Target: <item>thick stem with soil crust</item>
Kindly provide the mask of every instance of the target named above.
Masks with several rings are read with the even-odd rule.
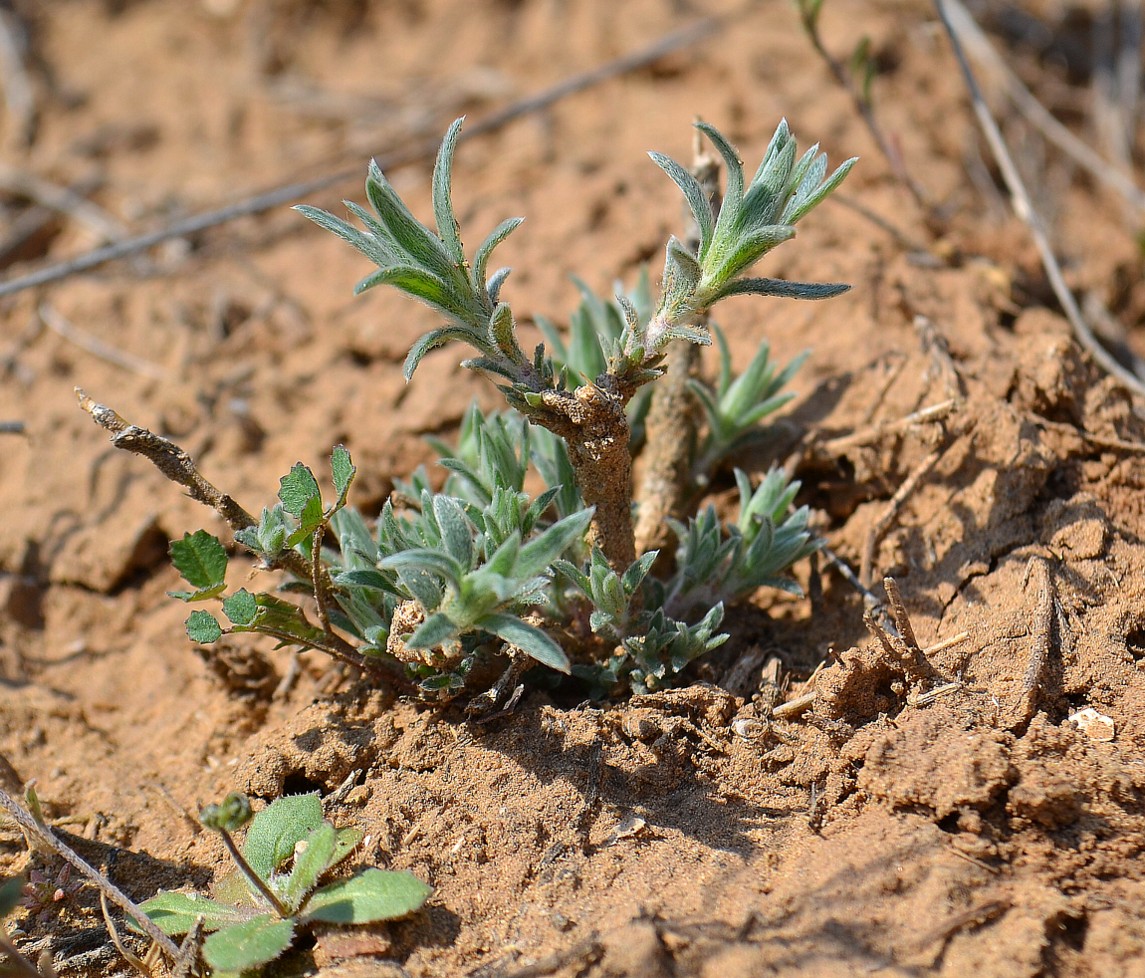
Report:
[[[550,390],[541,393],[541,408],[530,412],[531,419],[565,440],[582,497],[586,504],[595,508],[590,530],[591,542],[601,549],[613,570],[622,575],[636,558],[631,506],[632,491],[631,458],[629,447],[630,427],[624,407],[632,394],[606,375],[595,384],[586,384],[574,392]]]

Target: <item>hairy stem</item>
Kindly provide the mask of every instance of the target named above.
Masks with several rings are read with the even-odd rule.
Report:
[[[661,549],[661,563],[673,536],[666,518],[683,519],[695,489],[692,464],[697,440],[698,415],[694,398],[688,388],[689,377],[699,368],[700,348],[692,343],[675,341],[666,350],[666,374],[656,386],[646,423],[647,439],[644,454],[644,469],[637,497],[636,550],[641,553],[654,549]],[[714,216],[720,208],[719,165],[715,158],[704,150],[701,137],[697,131],[692,171],[707,196]],[[688,229],[685,244],[693,253],[699,250],[700,231],[687,208]]]
[[[230,856],[250,887],[261,896],[280,918],[287,919],[291,916],[290,910],[249,864],[235,843],[229,831],[224,828],[215,829],[220,835]]]

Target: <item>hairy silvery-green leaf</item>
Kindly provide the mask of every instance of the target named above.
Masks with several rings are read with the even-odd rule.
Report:
[[[411,649],[431,649],[436,648],[456,639],[458,635],[458,627],[445,613],[437,612],[428,617],[413,633],[404,643]]]
[[[321,209],[308,205],[296,205],[294,209],[315,223],[345,240],[373,262],[380,265],[391,263],[394,259],[394,253],[389,251],[377,237],[365,234],[339,218]],[[348,201],[346,206],[351,206]]]
[[[225,576],[228,560],[225,549],[220,541],[206,530],[199,530],[192,534],[185,534],[181,540],[171,542],[169,552],[173,564],[180,573],[196,590],[192,592],[170,592],[171,596],[187,601],[197,601],[217,596],[225,587]]]
[[[433,349],[451,341],[461,341],[476,347],[490,357],[495,359],[498,352],[473,329],[461,327],[443,327],[422,335],[410,349],[403,366],[403,373],[407,381],[411,379],[422,358]]]
[[[203,943],[203,958],[213,970],[225,972],[244,972],[275,960],[289,948],[293,940],[295,925],[292,919],[282,919],[269,915],[262,915],[241,923],[231,925],[208,936]]]
[[[475,557],[474,551],[473,528],[462,507],[455,498],[442,494],[438,494],[433,497],[433,512],[441,533],[442,544],[449,555],[462,570],[469,570],[473,565]]]
[[[504,241],[518,227],[523,223],[524,218],[511,218],[503,221],[494,229],[478,248],[472,264],[471,275],[471,283],[475,292],[484,295],[491,304],[496,303],[496,295],[500,285],[508,274],[508,269],[502,269],[503,274],[500,281],[487,280],[488,263],[494,249]]]
[[[245,920],[249,917],[249,911],[213,900],[193,893],[161,892],[138,906],[165,934],[176,935],[185,934],[192,930],[198,918],[202,917],[204,930],[208,932]]]
[[[293,855],[295,845],[324,823],[321,802],[317,793],[279,797],[255,815],[247,831],[242,850],[244,856],[256,874],[266,880]]]
[[[520,649],[537,661],[557,671],[568,674],[570,670],[570,664],[566,654],[555,641],[544,632],[512,615],[498,613],[485,616],[479,622],[481,628],[496,635],[511,645]]]
[[[356,473],[356,468],[353,464],[350,454],[344,446],[339,445],[334,448],[331,456],[332,476],[337,499],[335,510],[341,509],[345,504],[349,489]]]
[[[201,644],[211,644],[219,639],[223,634],[221,626],[211,613],[201,610],[197,610],[192,612],[185,622],[186,631],[191,640]]]
[[[820,300],[834,297],[849,291],[851,285],[843,283],[805,283],[769,278],[739,278],[728,282],[716,292],[716,298],[720,300],[737,295],[758,295],[811,300]]]
[[[456,219],[451,197],[451,183],[453,163],[456,146],[464,118],[459,118],[452,123],[443,140],[436,159],[433,176],[432,202],[438,234],[451,258],[457,266],[462,266],[465,261],[458,223]]]
[[[714,228],[714,220],[711,204],[701,185],[693,174],[665,155],[655,152],[649,152],[650,156],[657,165],[661,167],[683,192],[700,234],[699,256],[701,261],[706,254],[710,245]]]
[[[454,274],[456,267],[442,240],[417,220],[388,182],[375,160],[371,160],[368,170],[366,185],[367,196],[379,219],[399,248],[408,256],[410,268],[422,268],[446,281]]]
[[[586,533],[594,511],[591,507],[564,518],[548,528],[539,536],[522,546],[513,572],[520,577],[533,577],[541,574],[548,569],[553,562]]]
[[[319,878],[334,863],[338,839],[336,830],[330,822],[325,821],[295,846],[294,863],[289,876],[280,886],[280,895],[284,903],[293,911],[297,911],[307,896],[317,885]]]

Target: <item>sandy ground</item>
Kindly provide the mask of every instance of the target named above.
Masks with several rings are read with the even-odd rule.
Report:
[[[906,697],[902,668],[866,635],[858,594],[828,566],[816,602],[766,593],[729,620],[736,636],[678,692],[579,706],[530,691],[513,715],[483,725],[345,677],[333,690],[326,660],[306,654],[295,684],[275,693],[293,661],[265,643],[232,641],[214,656],[186,641],[165,544],[188,530],[224,528],[139,459],[116,453],[76,405],[73,386],[181,442],[214,480],[256,512],[297,459],[321,469],[332,445],[346,443],[362,471],[353,502],[375,513],[396,479],[432,456],[421,436],[450,433],[472,397],[496,404],[489,384],[460,370],[455,350],[432,353],[408,387],[399,370],[409,344],[434,318],[393,294],[350,295],[364,269],[350,251],[282,206],[0,302],[0,418],[26,427],[0,440],[0,752],[8,791],[33,778],[51,819],[133,896],[209,882],[226,867],[221,847],[187,815],[233,788],[258,798],[345,786],[330,815],[370,834],[358,863],[413,870],[437,889],[426,910],[395,926],[324,935],[283,962],[282,974],[630,978],[801,975],[1145,976],[1145,564],[1141,405],[1074,344],[1022,225],[1009,215],[946,42],[926,2],[827,2],[823,36],[841,59],[867,33],[878,69],[873,88],[878,119],[932,206],[915,202],[802,32],[789,4],[503,0],[301,3],[294,0],[65,0],[23,9],[34,119],[3,115],[0,248],[6,278],[292,180],[348,169],[359,175],[305,199],[325,207],[359,193],[366,159],[419,147],[464,112],[474,123],[502,106],[718,12],[730,17],[713,36],[463,144],[454,181],[462,225],[481,230],[512,214],[529,220],[504,248],[515,310],[565,319],[577,302],[572,272],[603,293],[657,255],[680,221],[676,192],[644,155],[651,148],[687,159],[694,115],[716,123],[756,160],[780,116],[836,158],[863,157],[839,198],[822,206],[761,273],[855,285],[829,304],[737,299],[719,311],[740,363],[767,337],[781,361],[810,348],[775,454],[745,460],[756,472],[792,456],[828,545],[874,582],[893,574],[923,647],[964,636],[931,656],[949,690],[927,702]],[[1145,354],[1140,213],[1066,160],[998,102],[1073,286],[1121,323],[1123,349]],[[991,40],[1042,101],[1083,138],[1095,141],[1090,11],[1047,3],[986,11]],[[23,948],[50,948],[63,975],[121,972],[89,890],[66,895],[18,921]],[[427,216],[429,164],[394,169],[395,186]],[[57,214],[20,174],[72,191],[90,205]],[[0,870],[16,873],[29,863],[21,835],[7,826],[0,835]],[[1113,739],[1098,739],[1067,718],[1088,706],[1113,719]],[[816,693],[808,707],[768,719],[775,693],[764,677],[781,678],[780,702]],[[938,420],[903,425],[907,414],[954,400]]]

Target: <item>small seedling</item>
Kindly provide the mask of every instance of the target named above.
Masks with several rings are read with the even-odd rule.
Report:
[[[163,892],[139,907],[168,936],[189,933],[200,919],[206,936],[201,954],[214,975],[237,974],[265,965],[286,952],[301,931],[319,924],[359,925],[402,918],[423,906],[433,889],[409,873],[370,869],[319,887],[320,879],[352,853],[362,840],[361,831],[350,828],[337,829],[324,818],[317,794],[280,797],[251,818],[251,806],[246,796],[234,792],[221,803],[208,806],[199,815],[204,826],[220,835],[237,868],[217,886],[214,900],[194,893]],[[235,843],[232,833],[250,821],[241,850]]]
[[[721,644],[725,603],[744,600],[762,586],[794,590],[790,566],[816,549],[805,508],[791,510],[799,485],[775,470],[756,486],[739,470],[740,512],[728,525],[699,505],[719,468],[761,437],[766,419],[792,396],[782,390],[801,361],[777,370],[765,344],[742,375],[734,376],[727,344],[708,316],[715,304],[742,294],[821,300],[845,292],[846,285],[799,283],[746,275],[760,257],[795,235],[795,225],[842,183],[854,160],[829,173],[816,145],[801,155],[785,120],[778,127],[753,178],[747,180],[737,150],[711,125],[696,124],[723,160],[727,185],[721,200],[682,165],[657,152],[651,158],[683,192],[694,228],[687,241],[669,237],[658,298],[645,277],[634,291],[603,302],[581,286],[584,298],[566,333],[538,317],[546,342],[528,353],[519,343],[515,315],[502,295],[510,269],[491,270],[492,253],[522,222],[517,217],[498,224],[470,257],[464,249],[452,202],[452,168],[462,124],[449,127],[431,181],[435,229],[418,221],[374,163],[365,181],[369,208],[345,202],[362,227],[305,204],[298,211],[352,245],[376,266],[356,291],[389,285],[427,304],[445,321],[415,342],[404,363],[407,380],[433,348],[462,342],[473,350],[463,365],[492,377],[509,402],[504,413],[468,411],[456,447],[436,443],[447,476],[439,490],[421,469],[399,486],[373,527],[346,501],[356,469],[342,446],[331,457],[333,500],[327,503],[312,471],[300,462],[281,481],[277,503],[254,518],[202,477],[178,447],[82,396],[80,401],[121,447],[144,455],[227,520],[237,541],[266,567],[287,570],[290,589],[310,594],[315,614],[275,594],[226,590],[227,551],[222,542],[202,530],[172,544],[173,561],[191,587],[175,596],[189,602],[222,601],[222,616],[197,608],[186,622],[191,638],[209,644],[227,633],[261,632],[288,646],[322,649],[371,673],[386,670],[440,699],[458,694],[481,659],[501,654],[516,673],[523,659],[582,677],[597,691],[656,689],[669,684],[694,659]],[[652,383],[666,373],[671,343],[710,345],[713,332],[720,344],[719,376],[713,385],[696,376],[678,385],[654,432],[643,428]],[[678,484],[633,497],[633,452],[666,458],[668,440],[690,446]],[[658,528],[671,527],[657,542],[634,532],[633,511],[642,507]],[[530,468],[547,487],[534,497],[524,489]],[[676,550],[661,561],[655,548],[675,534]]]

